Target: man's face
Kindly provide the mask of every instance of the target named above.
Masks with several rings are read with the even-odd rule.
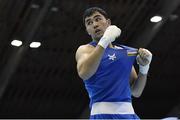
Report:
[[[96,12],[90,16],[85,18],[85,23],[86,29],[89,35],[95,40],[99,40],[103,35],[106,29],[111,23],[110,24],[110,19],[106,19],[103,15],[98,12]]]

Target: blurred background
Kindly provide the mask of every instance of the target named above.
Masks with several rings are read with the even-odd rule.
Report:
[[[164,118],[170,116],[180,116],[180,40],[180,0],[0,0],[0,118],[89,118],[89,110],[88,106],[89,102],[88,96],[83,84],[83,81],[78,77],[76,69],[75,53],[78,47],[91,41],[90,36],[86,33],[82,18],[84,10],[93,6],[97,6],[106,10],[112,20],[112,24],[119,26],[122,30],[122,36],[115,42],[138,48],[144,47],[150,50],[153,54],[153,58],[149,73],[147,85],[144,92],[140,98],[133,98],[133,103],[136,113],[142,118]]]

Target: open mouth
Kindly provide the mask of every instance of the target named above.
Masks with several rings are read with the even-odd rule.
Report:
[[[96,33],[98,33],[102,31],[100,29],[96,29],[95,32]]]

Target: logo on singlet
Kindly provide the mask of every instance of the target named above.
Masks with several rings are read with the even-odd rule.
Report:
[[[115,52],[113,55],[108,54],[109,60],[113,60],[113,62],[116,58]]]

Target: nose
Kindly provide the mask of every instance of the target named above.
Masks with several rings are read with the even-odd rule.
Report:
[[[98,23],[97,22],[93,22],[94,29],[96,29],[98,27]]]

